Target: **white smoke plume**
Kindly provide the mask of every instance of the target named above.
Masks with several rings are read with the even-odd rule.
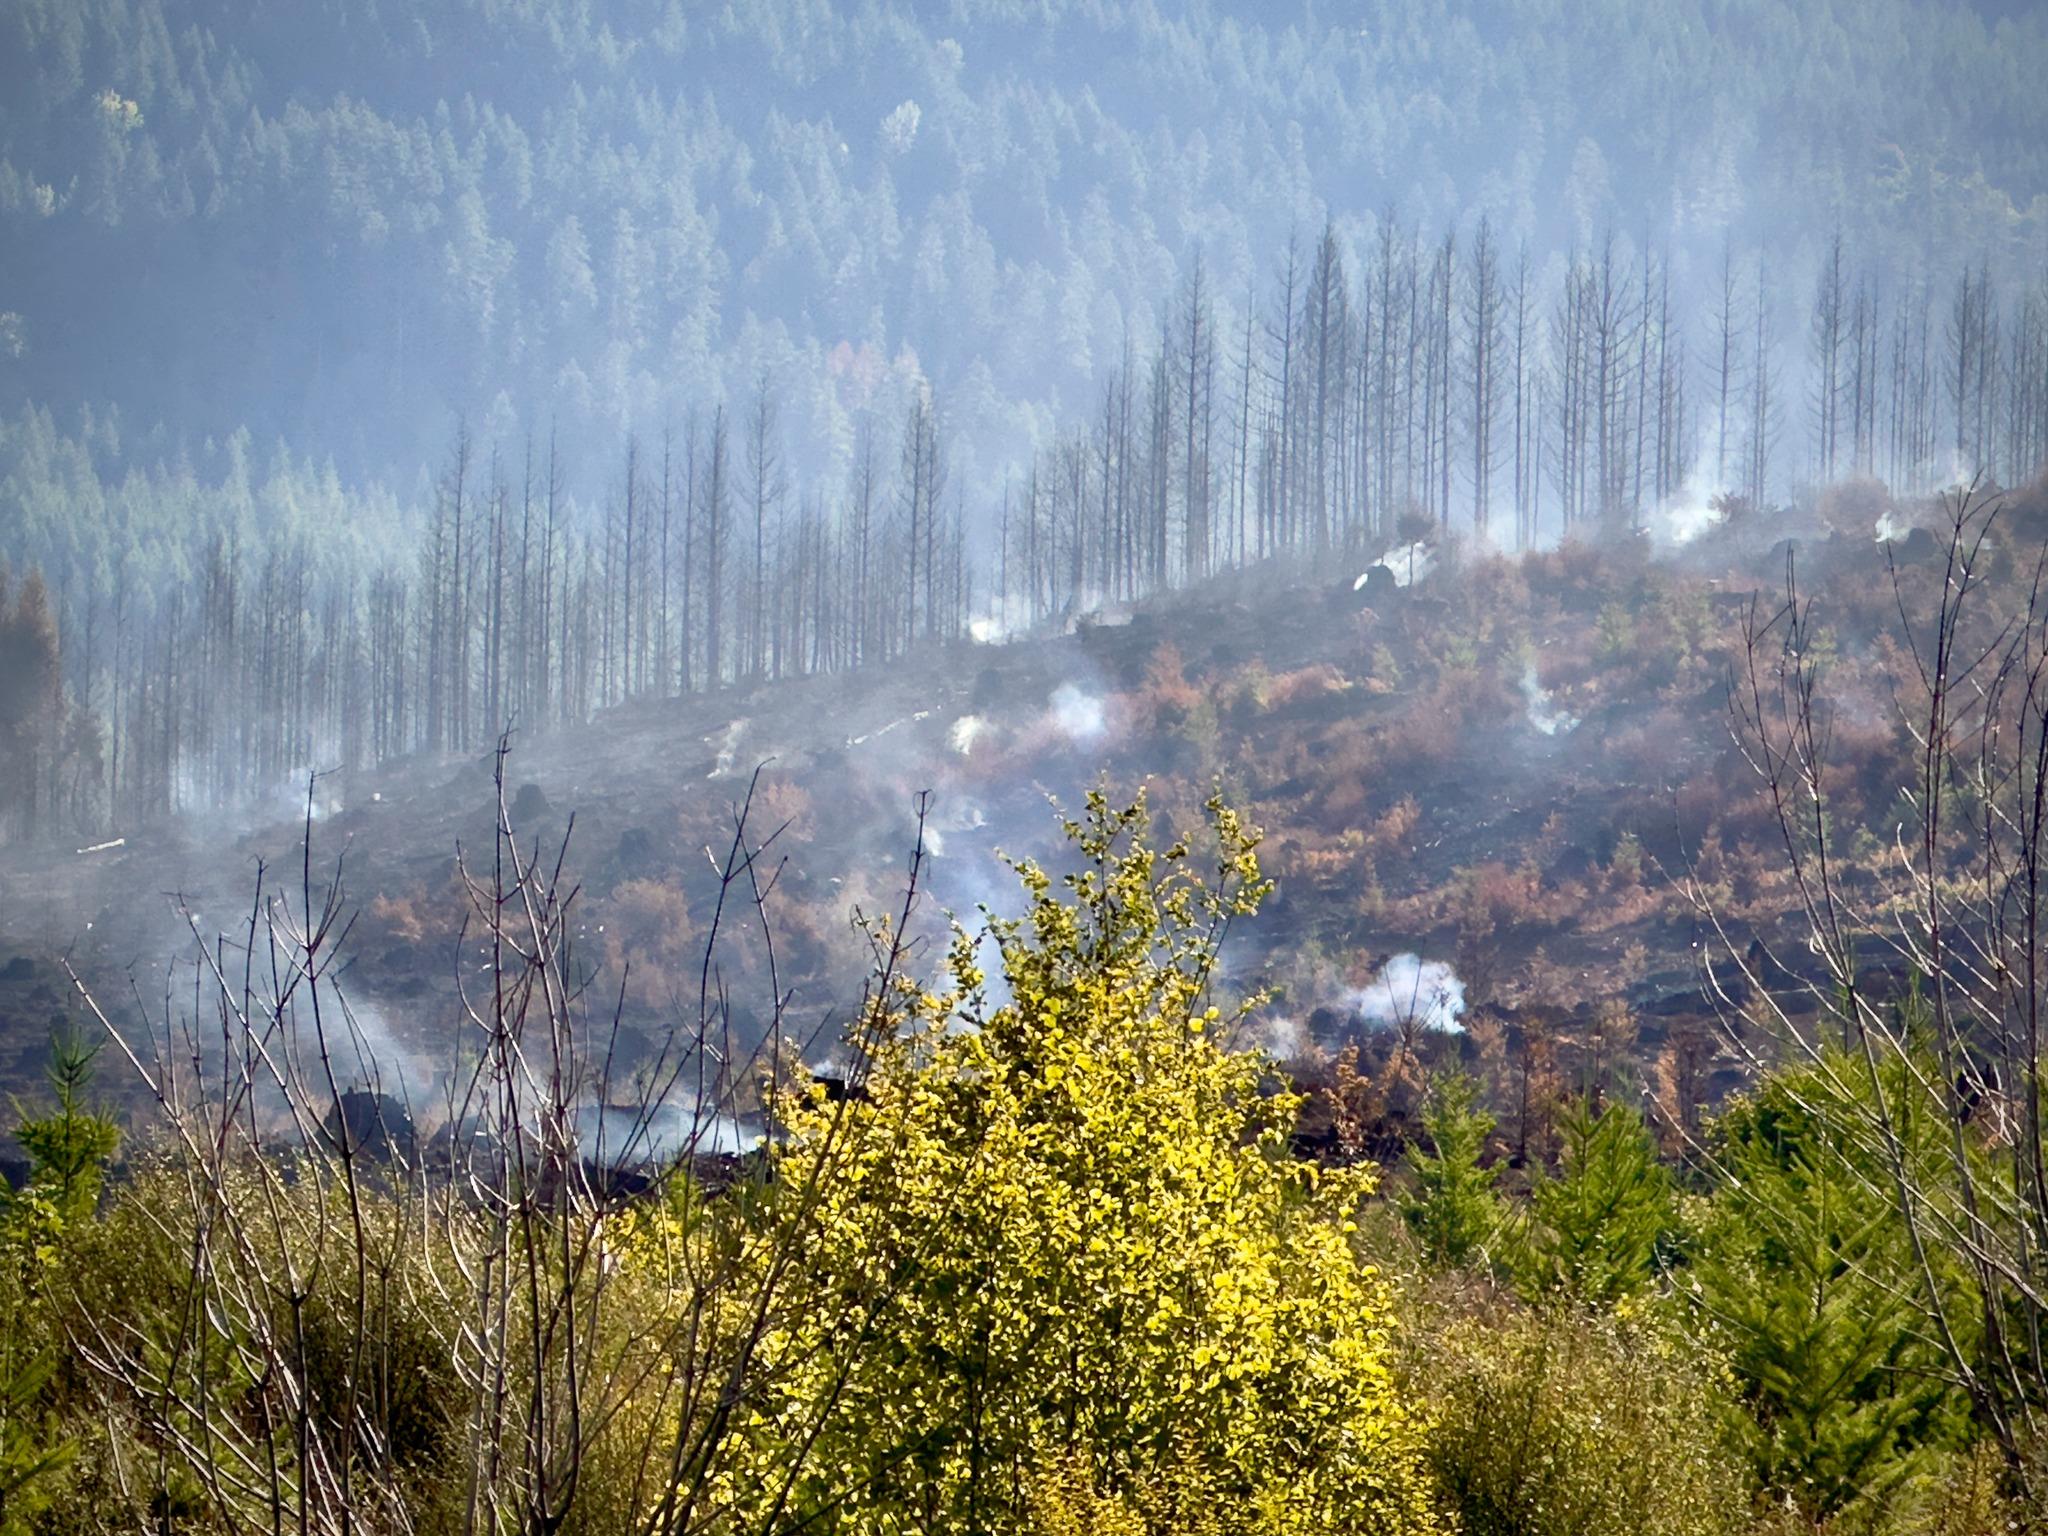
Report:
[[[1308,1050],[1308,1034],[1302,1019],[1291,1014],[1270,1014],[1254,1021],[1255,1043],[1276,1061],[1285,1062],[1300,1059]]]
[[[1059,732],[1073,742],[1084,745],[1100,738],[1105,732],[1107,724],[1104,700],[1100,696],[1086,692],[1072,683],[1062,683],[1054,691],[1049,701],[1052,723]]]
[[[573,1132],[585,1155],[609,1166],[632,1166],[668,1162],[685,1155],[738,1155],[758,1146],[764,1137],[758,1126],[693,1102],[661,1102],[649,1105],[586,1105],[574,1111]]]
[[[1949,447],[1937,450],[1913,467],[1909,484],[1929,494],[1966,489],[1977,476],[1978,470],[1960,449]]]
[[[1683,548],[1721,524],[1725,515],[1717,503],[1725,488],[1713,483],[1716,478],[1711,466],[1697,465],[1685,477],[1678,489],[1647,514],[1645,526],[1653,542],[1665,548]]]
[[[364,1086],[390,1095],[417,1111],[427,1096],[438,1073],[422,1055],[401,1043],[376,1004],[352,996],[347,1002],[344,1018],[350,1040],[332,1040],[330,1047],[336,1060],[337,1076],[356,1078],[355,1086]]]
[[[1411,952],[1394,956],[1367,985],[1348,994],[1346,1000],[1353,1012],[1369,1022],[1392,1027],[1417,1022],[1426,1030],[1445,1033],[1462,1033],[1461,1019],[1466,1006],[1464,985],[1449,965],[1439,961],[1424,961]]]
[[[989,729],[989,722],[977,715],[970,714],[961,717],[955,721],[949,731],[948,740],[953,751],[963,757],[971,755],[975,742]]]
[[[1567,734],[1579,725],[1579,718],[1554,706],[1549,691],[1541,686],[1534,666],[1530,663],[1522,672],[1520,686],[1525,702],[1525,714],[1532,727],[1545,736]]]
[[[936,857],[945,857],[948,834],[980,831],[989,824],[983,805],[972,799],[952,797],[943,800],[924,821],[923,834],[926,853]]]
[[[1425,540],[1389,550],[1371,567],[1353,582],[1353,591],[1360,591],[1366,587],[1372,570],[1383,566],[1387,569],[1396,587],[1408,587],[1424,579],[1435,565],[1436,555],[1429,542]]]
[[[739,742],[748,722],[744,717],[733,721],[718,740],[714,766],[707,777],[715,779],[729,775],[733,770]]]
[[[1681,491],[1678,496],[1652,513],[1649,526],[1658,541],[1671,547],[1683,547],[1720,524],[1724,517],[1711,495],[1690,491]]]

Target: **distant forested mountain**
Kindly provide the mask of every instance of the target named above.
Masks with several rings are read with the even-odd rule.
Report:
[[[1331,214],[1348,249],[1363,251],[1386,214],[1434,236],[1488,215],[1506,249],[1528,242],[1540,266],[1612,230],[1668,254],[1678,283],[1704,293],[1726,241],[1767,255],[1795,305],[1837,225],[1862,262],[1903,282],[1960,258],[2038,265],[2048,234],[2048,28],[2037,13],[1996,20],[1939,0],[1638,0],[1322,5],[741,0],[739,4],[329,0],[7,0],[0,21],[0,401],[117,416],[128,441],[161,427],[156,456],[199,455],[240,429],[363,478],[409,483],[463,412],[488,440],[519,420],[607,439],[776,375],[784,428],[801,463],[847,465],[860,408],[930,382],[943,398],[956,465],[993,473],[1092,404],[1094,385],[1200,252],[1220,305],[1263,302],[1290,232],[1312,243]]]

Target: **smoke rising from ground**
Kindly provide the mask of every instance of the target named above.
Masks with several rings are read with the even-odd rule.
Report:
[[[1579,723],[1577,717],[1555,706],[1549,691],[1542,687],[1534,665],[1526,665],[1520,678],[1520,687],[1525,703],[1525,714],[1532,728],[1547,737],[1570,733]]]
[[[587,1105],[574,1114],[574,1134],[586,1155],[609,1167],[667,1163],[688,1155],[737,1155],[751,1150],[763,1140],[760,1127],[694,1102],[685,1095],[677,1094],[654,1105]]]
[[[970,714],[957,719],[949,730],[948,741],[953,751],[964,757],[971,755],[976,740],[989,729],[988,722],[978,715]]]
[[[733,772],[737,750],[748,722],[744,717],[733,721],[717,740],[715,763],[708,777],[717,778],[728,776]]]
[[[1416,1024],[1431,1032],[1460,1033],[1464,1029],[1461,1020],[1466,1007],[1465,986],[1450,965],[1439,961],[1424,961],[1411,952],[1395,955],[1367,985],[1348,994],[1346,1001],[1353,1012],[1370,1023],[1391,1027]]]
[[[1306,1054],[1309,1046],[1309,1036],[1304,1022],[1293,1014],[1268,1014],[1253,1020],[1254,1044],[1278,1062],[1295,1061]]]
[[[1101,696],[1087,692],[1070,682],[1060,684],[1051,695],[1049,706],[1052,724],[1068,740],[1080,745],[1092,744],[1105,734],[1107,726],[1105,703]]]

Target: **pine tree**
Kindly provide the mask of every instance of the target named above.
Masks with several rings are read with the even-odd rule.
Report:
[[[1671,1176],[1659,1161],[1645,1122],[1631,1109],[1612,1104],[1597,1114],[1581,1106],[1565,1117],[1562,1171],[1558,1176],[1540,1178],[1532,1190],[1536,1222],[1523,1257],[1524,1283],[1531,1291],[1560,1289],[1582,1301],[1604,1305],[1640,1290],[1656,1275],[1659,1246],[1677,1224]]]
[[[71,1462],[77,1445],[52,1429],[46,1398],[66,1352],[49,1310],[50,1282],[59,1274],[65,1229],[89,1218],[97,1204],[104,1168],[119,1143],[114,1121],[87,1108],[86,1097],[96,1050],[66,1036],[53,1039],[48,1075],[57,1101],[53,1112],[40,1117],[21,1114],[13,1135],[32,1160],[29,1176],[18,1192],[0,1188],[0,1531],[27,1530],[44,1507],[49,1476]]]
[[[1716,1333],[1749,1411],[1732,1425],[1762,1487],[1785,1495],[1816,1523],[1852,1513],[1859,1523],[1880,1516],[1929,1461],[1929,1450],[1960,1431],[1963,1406],[1920,1327],[1914,1298],[1922,1277],[1886,1188],[1846,1117],[1814,1109],[1818,1080],[1853,1086],[1863,1082],[1861,1063],[1835,1052],[1819,1068],[1773,1079],[1754,1098],[1732,1106],[1715,1127],[1717,1187],[1684,1292]],[[1944,1150],[1932,1119],[1914,1139],[1915,1158],[1937,1166]],[[1938,1251],[1929,1255],[1939,1273],[1955,1261]]]
[[[1480,1164],[1486,1142],[1496,1119],[1476,1103],[1475,1085],[1462,1071],[1440,1075],[1432,1086],[1421,1115],[1423,1131],[1434,1152],[1425,1152],[1420,1144],[1411,1147],[1409,1157],[1417,1188],[1405,1201],[1403,1215],[1431,1264],[1460,1267],[1481,1256],[1501,1225],[1501,1208],[1493,1187],[1500,1170]]]
[[[53,1112],[41,1117],[23,1116],[15,1128],[14,1137],[31,1159],[31,1173],[22,1191],[12,1201],[44,1200],[59,1223],[89,1215],[97,1204],[104,1168],[119,1144],[119,1130],[113,1120],[88,1108],[87,1096],[98,1048],[62,1034],[52,1040],[47,1076],[55,1099]]]

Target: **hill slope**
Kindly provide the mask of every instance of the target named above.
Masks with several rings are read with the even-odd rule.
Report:
[[[579,946],[631,1029],[651,1039],[694,1010],[722,852],[758,764],[750,823],[780,869],[769,902],[789,1019],[823,1025],[857,996],[866,956],[849,914],[893,909],[916,841],[919,796],[926,792],[923,922],[1016,902],[996,851],[1056,857],[1059,835],[1045,797],[1073,805],[1092,783],[1148,792],[1169,830],[1192,830],[1214,786],[1261,825],[1277,896],[1230,937],[1228,988],[1273,992],[1261,1015],[1271,1048],[1312,1061],[1352,1040],[1384,1055],[1425,1000],[1394,1006],[1383,965],[1403,953],[1446,968],[1457,997],[1434,1022],[1463,1024],[1462,1050],[1506,1074],[1539,1031],[1566,1073],[1580,1051],[1620,1049],[1655,1088],[1706,1101],[1731,1083],[1702,960],[1716,949],[1695,901],[1703,893],[1737,939],[1797,954],[1798,914],[1776,830],[1729,728],[1728,694],[1752,602],[1766,615],[1795,548],[1834,647],[1844,866],[1877,866],[1892,798],[1910,777],[1893,571],[1910,606],[1938,576],[1925,533],[1885,547],[1865,532],[1871,505],[1839,502],[1788,540],[1727,528],[1676,554],[1576,546],[1519,560],[1435,551],[1434,568],[1403,586],[1387,570],[1315,584],[1266,568],[1138,609],[1092,614],[1064,635],[916,653],[894,669],[616,707],[584,727],[513,744],[506,786],[521,837],[550,850],[569,828]],[[485,869],[495,820],[491,759],[412,759],[316,787],[315,874],[339,856],[358,920],[348,985],[420,1074],[452,1035],[463,913],[455,856]],[[9,1077],[34,1070],[54,951],[68,945],[100,981],[134,963],[150,997],[183,928],[157,893],[177,893],[207,933],[239,926],[261,857],[295,894],[300,871],[292,805],[280,802],[259,825],[190,821],[100,852],[18,851],[0,877],[0,948],[30,957],[1,996]],[[765,953],[745,913],[727,918],[719,959],[742,1039],[766,1018]],[[2044,535],[2039,494],[2008,512],[2005,537],[2035,548]],[[2006,560],[1998,602],[2023,594],[2024,561]]]

